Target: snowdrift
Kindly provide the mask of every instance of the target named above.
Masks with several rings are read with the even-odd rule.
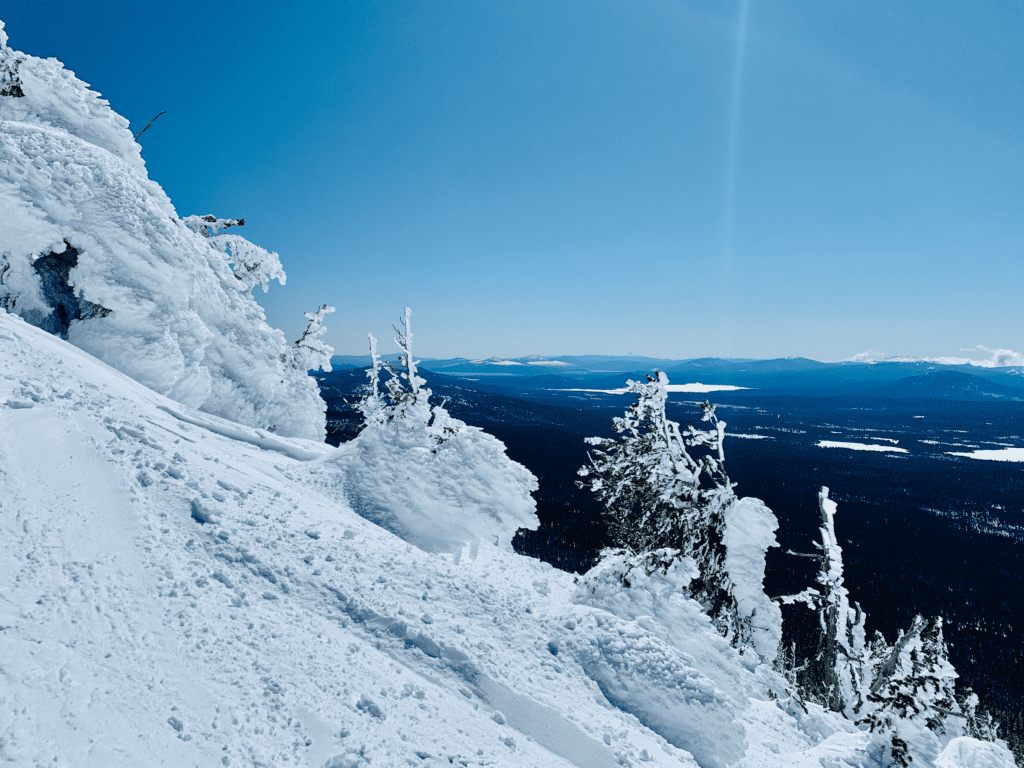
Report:
[[[508,550],[518,528],[536,529],[540,525],[535,513],[536,503],[531,495],[538,487],[536,478],[526,468],[506,457],[504,444],[482,430],[449,418],[454,433],[440,445],[429,439],[424,422],[410,419],[385,425],[371,425],[350,442],[342,444],[336,452],[318,462],[323,468],[316,480],[325,493],[341,494],[359,514],[428,552],[450,552],[458,557],[466,546],[474,557],[482,540]]]
[[[126,121],[55,59],[44,60],[10,50],[0,22],[0,73],[4,73],[0,98],[0,305],[38,326],[58,334],[150,388],[188,406],[250,426],[275,429],[279,434],[318,439],[325,437],[325,405],[312,378],[288,362],[289,345],[281,332],[270,328],[251,294],[252,282],[237,278],[229,263],[231,258],[183,223],[160,186],[148,178],[138,145],[134,142]]]

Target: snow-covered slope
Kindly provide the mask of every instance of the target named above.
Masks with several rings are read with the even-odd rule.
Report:
[[[233,238],[235,254],[226,254],[184,223],[159,185],[149,179],[127,121],[55,59],[44,60],[9,49],[0,21],[0,305],[34,323],[64,337],[147,386],[186,405],[257,427],[274,427],[281,434],[324,439],[325,406],[308,372],[291,364],[290,346],[281,332],[268,326],[250,291],[255,283],[285,277],[275,254],[264,253],[264,268],[251,273],[241,238]]]
[[[475,558],[425,553],[356,515],[323,475],[337,471],[333,449],[317,442],[281,437],[202,414],[156,394],[61,339],[0,311],[0,593],[0,758],[18,765],[470,765],[545,766],[686,765],[719,766],[818,766],[829,755],[850,765],[871,765],[869,735],[814,707],[799,720],[764,696],[774,677],[762,666],[752,670],[712,630],[696,606],[678,597],[669,579],[642,591],[620,589],[592,574],[586,585],[537,561],[482,543]],[[974,754],[982,745],[957,741],[958,754]]]

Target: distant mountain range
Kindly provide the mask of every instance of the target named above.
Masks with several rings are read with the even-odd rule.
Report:
[[[767,360],[702,358],[682,361],[634,356],[586,356],[575,356],[469,359],[424,359],[419,363],[422,369],[465,381],[467,385],[492,391],[584,388],[593,389],[613,389],[621,387],[628,378],[636,379],[656,370],[666,371],[673,383],[698,383],[745,387],[747,394],[822,396],[860,395],[893,398],[920,397],[959,400],[987,400],[1024,401],[1024,367],[989,368],[967,365],[946,365],[925,361],[904,359],[891,361],[827,363],[800,357]],[[332,361],[336,368],[361,368],[370,365],[370,356],[335,356]],[[385,357],[392,362],[399,357],[393,354]]]
[[[1017,389],[999,384],[976,375],[969,374],[954,370],[935,370],[919,375],[905,378],[875,388],[874,392],[879,396],[900,398],[913,397],[922,397],[939,399],[1024,401],[1024,389]]]

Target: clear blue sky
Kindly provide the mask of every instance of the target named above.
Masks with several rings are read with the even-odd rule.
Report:
[[[840,359],[869,349],[890,354],[943,355],[977,345],[1024,349],[1024,6],[1017,0],[866,0],[854,4],[749,0],[742,40],[743,2],[400,2],[54,2],[7,0],[0,7],[13,48],[60,59],[140,129],[161,109],[168,112],[140,139],[150,175],[168,192],[179,212],[246,218],[248,239],[280,252],[289,284],[258,295],[271,323],[297,338],[305,309],[331,302],[329,340],[339,353],[363,353],[368,330],[391,352],[390,325],[411,305],[421,356],[628,353],[680,358],[706,355]]]

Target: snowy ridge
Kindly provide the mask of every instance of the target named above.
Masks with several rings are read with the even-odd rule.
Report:
[[[319,443],[229,427],[216,417],[190,413],[58,338],[0,312],[0,351],[6,363],[0,382],[0,538],[0,571],[7,575],[0,594],[0,758],[24,765],[324,765],[679,766],[818,766],[829,756],[835,765],[872,765],[870,735],[811,704],[798,718],[766,696],[780,681],[762,664],[753,669],[712,630],[698,607],[678,594],[679,574],[655,575],[643,589],[625,589],[593,572],[578,586],[572,576],[482,541],[475,559],[422,551],[361,518],[321,481],[336,451]],[[1013,765],[997,748],[967,739],[954,742],[961,755],[988,749],[994,767]],[[288,454],[300,449],[323,459],[303,460]]]

